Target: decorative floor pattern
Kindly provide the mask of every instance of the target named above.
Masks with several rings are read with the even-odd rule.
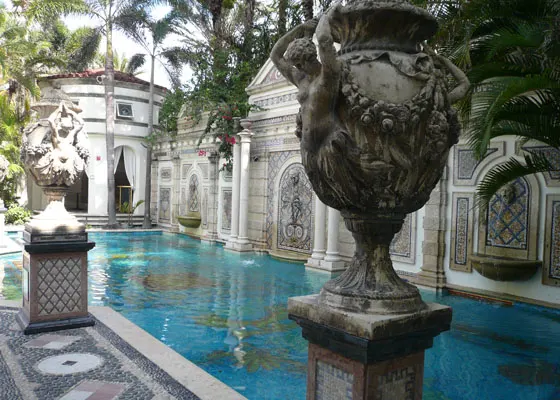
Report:
[[[15,320],[16,309],[0,307],[0,389],[0,400],[56,400],[104,400],[178,399],[193,400],[198,398],[104,325],[97,320],[94,327],[74,329],[57,332],[31,335],[23,335]]]

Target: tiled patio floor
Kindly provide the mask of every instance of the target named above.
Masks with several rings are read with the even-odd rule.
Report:
[[[45,400],[58,399],[65,400],[160,399],[200,399],[196,395],[135,349],[100,321],[93,327],[24,336],[14,319],[18,308],[0,307],[0,399],[5,400]]]

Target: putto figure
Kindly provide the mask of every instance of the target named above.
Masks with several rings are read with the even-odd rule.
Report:
[[[435,54],[425,43],[437,30],[437,22],[426,10],[410,5],[406,0],[351,0],[344,6],[338,1],[318,21],[312,20],[296,27],[279,40],[270,56],[280,72],[299,89],[298,100],[301,104],[297,134],[301,140],[302,162],[317,195],[325,204],[340,210],[356,242],[356,253],[348,270],[325,285],[321,293],[321,301],[332,306],[360,312],[411,312],[423,307],[418,290],[399,279],[392,267],[389,254],[389,246],[394,236],[400,229],[407,213],[415,212],[426,203],[445,167],[450,147],[457,141],[460,128],[455,112],[450,105],[465,95],[470,84],[463,72],[448,60]],[[447,83],[449,74],[456,82],[455,89],[449,90]],[[317,47],[311,40],[314,32],[317,39]],[[339,51],[335,47],[335,41],[341,45]]]
[[[38,122],[28,125],[24,131],[22,150],[22,160],[38,185],[43,187],[52,186],[63,186],[68,187],[72,185],[86,167],[89,155],[87,134],[84,128],[84,121],[78,114],[82,110],[73,104],[69,97],[59,91],[47,89],[46,94],[33,108],[40,112],[40,118]]]

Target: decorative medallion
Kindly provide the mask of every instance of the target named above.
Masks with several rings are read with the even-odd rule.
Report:
[[[161,179],[164,181],[170,181],[172,178],[172,169],[170,168],[162,168],[161,171]]]
[[[298,163],[294,163],[285,170],[281,178],[280,182],[278,206],[278,217],[277,248],[282,249],[303,252],[311,252],[311,246],[312,208],[313,198],[313,191],[302,164]]]
[[[188,212],[200,212],[199,201],[200,196],[199,193],[199,179],[197,175],[193,174],[190,179],[189,183],[188,200],[187,205],[188,203]]]

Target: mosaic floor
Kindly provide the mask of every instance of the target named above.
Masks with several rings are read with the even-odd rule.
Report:
[[[104,400],[176,399],[187,400],[199,398],[138,352],[98,320],[94,327],[76,329],[24,336],[15,320],[17,309],[0,306],[0,400],[87,400]]]

